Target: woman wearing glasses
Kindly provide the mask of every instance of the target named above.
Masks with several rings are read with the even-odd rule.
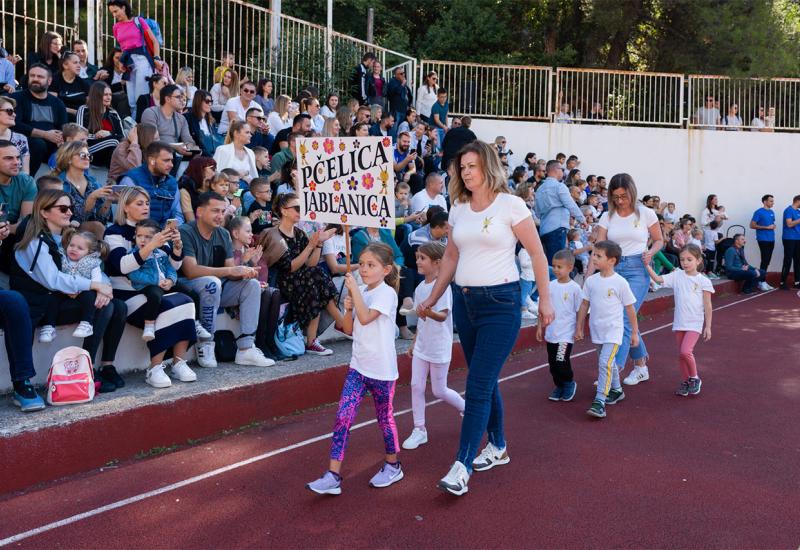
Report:
[[[195,94],[198,90],[197,87],[193,85],[194,80],[193,75],[194,75],[193,70],[189,67],[182,67],[178,72],[174,83],[179,86],[183,92],[187,100],[187,105],[191,105]]]
[[[30,174],[30,151],[27,138],[23,135],[12,131],[11,128],[15,125],[16,117],[15,109],[16,107],[16,101],[11,97],[0,96],[0,140],[8,140],[14,144],[19,152],[21,165],[21,171],[27,174]]]
[[[105,224],[110,218],[111,197],[113,193],[110,186],[102,186],[88,173],[92,158],[87,143],[82,141],[65,142],[56,152],[56,174],[64,183],[64,191],[71,200],[72,216],[71,220],[80,224],[82,229],[93,231],[101,240],[105,229]]]
[[[72,202],[68,194],[58,190],[43,190],[37,195],[31,216],[27,221],[22,238],[16,246],[15,259],[11,267],[10,287],[22,294],[28,304],[33,328],[40,325],[45,316],[52,293],[57,292],[70,296],[86,291],[96,291],[95,303],[96,311],[92,322],[93,334],[83,340],[83,346],[94,363],[101,341],[103,346],[98,379],[101,383],[101,392],[113,391],[124,384],[113,365],[118,346],[124,329],[127,309],[123,301],[113,299],[111,286],[108,282],[94,281],[61,272],[62,255],[60,249],[62,232],[72,225]],[[82,306],[76,298],[67,298],[59,301],[58,325],[78,323]]]
[[[218,146],[222,144],[222,140],[217,130],[217,125],[212,113],[213,99],[211,94],[204,90],[198,90],[194,95],[189,112],[184,115],[189,127],[189,131],[196,144],[200,147],[202,155],[208,157],[213,157]]]
[[[417,95],[416,110],[422,120],[427,123],[430,122],[431,108],[437,100],[438,77],[435,72],[430,72],[425,76],[423,84],[417,89]]]
[[[109,167],[113,152],[119,145],[124,136],[123,131],[122,121],[118,113],[111,107],[113,95],[111,89],[104,81],[94,82],[90,88],[87,103],[79,108],[77,114],[77,122],[89,131],[88,143],[90,152],[94,157],[92,165]]]

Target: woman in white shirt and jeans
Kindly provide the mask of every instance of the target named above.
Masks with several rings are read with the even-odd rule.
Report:
[[[541,281],[539,309],[539,322],[545,327],[554,320],[554,312],[549,299],[547,262],[530,211],[522,200],[509,192],[505,175],[495,148],[481,141],[475,141],[462,148],[454,160],[457,169],[450,182],[449,193],[454,202],[449,215],[451,231],[437,281],[429,297],[417,306],[420,316],[433,307],[455,277],[453,315],[469,370],[466,393],[466,406],[456,461],[438,486],[444,491],[458,496],[465,493],[472,470],[485,470],[509,462],[503,430],[503,407],[498,385],[499,374],[515,343],[521,323],[521,295],[518,270],[515,263],[515,247],[518,239],[532,257],[537,281]],[[489,443],[476,459],[484,432],[488,432]]]
[[[608,210],[599,219],[597,241],[611,240],[622,248],[622,257],[614,270],[627,281],[636,299],[634,308],[638,312],[649,291],[649,275],[646,269],[652,258],[663,247],[663,238],[656,212],[637,202],[637,188],[630,174],[621,173],[612,177],[608,190],[609,197]],[[644,341],[640,334],[638,347],[631,347],[631,326],[625,316],[623,339],[616,356],[616,362],[621,373],[626,363],[629,355],[634,362],[633,371],[622,381],[628,385],[635,385],[650,378],[646,362],[648,355]],[[648,241],[652,242],[648,249]]]

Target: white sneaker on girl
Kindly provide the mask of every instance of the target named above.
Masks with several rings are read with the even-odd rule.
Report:
[[[423,428],[419,428],[415,427],[409,437],[402,443],[402,448],[408,450],[412,450],[417,448],[421,445],[428,443],[427,431]]]
[[[78,338],[86,338],[93,335],[93,328],[92,324],[86,321],[81,321],[73,332],[71,336]]]
[[[142,335],[142,339],[146,342],[152,341],[155,337],[155,322],[145,322],[143,331]]]
[[[40,329],[38,340],[41,343],[48,343],[52,342],[55,338],[56,334],[56,330],[54,326],[50,325],[43,325]]]

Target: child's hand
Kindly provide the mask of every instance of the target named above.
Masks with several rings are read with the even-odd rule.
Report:
[[[711,338],[711,328],[709,327],[705,327],[703,331],[703,337],[704,341],[709,341]]]
[[[169,290],[171,289],[173,285],[173,281],[170,279],[163,279],[159,281],[159,287],[164,290]]]
[[[346,273],[344,281],[345,286],[351,294],[358,293],[358,284],[357,282],[351,273]],[[350,296],[347,297],[350,298]]]
[[[536,337],[537,341],[541,342],[543,334],[542,333],[542,328],[541,326],[537,324],[536,335]]]
[[[638,347],[640,338],[639,337],[638,331],[631,334],[631,342],[630,347]]]
[[[406,354],[408,357],[412,357],[413,359],[413,346],[414,348],[413,344],[407,351]]]
[[[584,336],[584,331],[583,327],[577,327],[574,335],[574,339],[576,342],[579,341],[583,340]]]
[[[354,307],[354,304],[352,299],[349,295],[344,298],[344,307],[345,311],[352,311]]]

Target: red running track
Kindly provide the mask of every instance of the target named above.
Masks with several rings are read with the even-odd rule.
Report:
[[[609,409],[609,418],[598,422],[583,414],[592,397],[596,355],[589,351],[573,360],[579,389],[575,403],[553,403],[545,399],[552,386],[546,367],[524,373],[546,362],[542,348],[511,358],[502,376],[526,373],[502,383],[511,463],[473,476],[468,494],[460,499],[438,492],[435,484],[451,464],[458,442],[459,416],[443,403],[427,409],[430,444],[401,454],[406,478],[388,489],[370,489],[367,484],[382,460],[382,439],[374,422],[353,432],[345,461],[343,493],[340,497],[317,497],[302,487],[326,468],[333,407],[276,420],[266,425],[149,460],[136,461],[0,499],[0,541],[24,547],[201,547],[205,548],[430,547],[590,547],[797,548],[800,537],[800,426],[797,422],[800,301],[793,293],[774,292],[752,298],[728,297],[716,303],[713,341],[698,346],[696,353],[704,384],[701,396],[680,399],[672,394],[679,381],[675,345],[669,326],[671,312],[641,322],[651,356],[651,381],[627,390],[627,399]],[[409,394],[407,387],[399,389],[394,400],[402,440],[410,431]],[[363,404],[360,421],[373,420],[371,403]],[[452,386],[463,390],[464,371],[451,376]],[[584,353],[590,346],[581,343],[574,353]],[[3,465],[4,475],[13,475],[13,466]],[[170,429],[166,417],[156,429]],[[225,466],[229,471],[207,474]]]

